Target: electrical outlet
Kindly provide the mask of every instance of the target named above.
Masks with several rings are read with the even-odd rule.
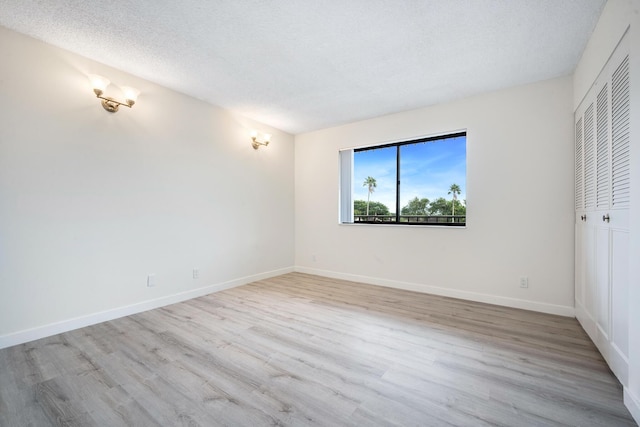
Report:
[[[312,262],[316,262],[317,260],[316,254],[314,254],[311,256]]]
[[[529,286],[528,282],[528,278],[526,277],[521,277],[520,280],[520,287],[523,288],[528,288]]]
[[[155,274],[149,274],[147,278],[147,287],[155,287],[156,285],[156,279]]]
[[[192,274],[193,279],[199,279],[200,275],[199,269],[195,268],[194,267]]]

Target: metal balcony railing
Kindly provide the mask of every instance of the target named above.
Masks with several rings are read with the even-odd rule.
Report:
[[[466,223],[466,215],[400,215],[397,219],[396,215],[354,215],[354,223],[390,223],[411,224],[430,225],[428,224],[439,225],[443,225],[464,226]]]

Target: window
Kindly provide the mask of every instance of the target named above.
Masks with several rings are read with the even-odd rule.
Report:
[[[464,226],[466,222],[466,132],[457,133],[374,146],[340,151],[340,223],[348,223],[456,226]]]

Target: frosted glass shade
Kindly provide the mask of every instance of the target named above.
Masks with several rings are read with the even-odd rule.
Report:
[[[121,88],[123,92],[124,96],[127,101],[133,101],[133,102],[137,101],[137,99],[140,93],[140,91],[134,88],[127,86],[122,86]]]
[[[98,90],[102,92],[104,92],[107,87],[109,86],[110,82],[111,81],[106,78],[96,74],[90,74],[88,77],[94,90]]]

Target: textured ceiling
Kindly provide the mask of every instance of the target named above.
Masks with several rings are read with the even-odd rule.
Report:
[[[425,106],[488,91],[571,74],[607,0],[214,0],[0,0],[0,24],[44,41],[292,133],[298,133]]]

